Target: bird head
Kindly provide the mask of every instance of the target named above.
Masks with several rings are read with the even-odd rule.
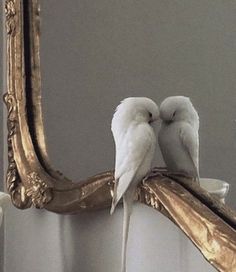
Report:
[[[123,100],[117,108],[113,118],[113,122],[111,123],[122,123],[122,125],[128,124],[133,121],[140,122],[146,122],[150,124],[159,119],[159,109],[155,102],[152,100],[148,98],[144,97],[128,97]]]
[[[194,107],[193,106],[189,98],[184,96],[170,96],[172,97],[168,97],[161,103],[160,108],[160,117],[164,122],[168,123],[176,121],[185,121],[189,122],[193,124],[198,124],[199,120],[198,114]]]

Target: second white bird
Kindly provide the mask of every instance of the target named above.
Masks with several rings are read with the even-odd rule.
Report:
[[[167,97],[161,104],[160,109],[160,118],[162,119],[162,123],[158,138],[160,148],[165,162],[168,170],[174,172],[182,173],[193,177],[199,181],[199,138],[198,134],[199,126],[199,119],[198,114],[188,97],[180,96]]]

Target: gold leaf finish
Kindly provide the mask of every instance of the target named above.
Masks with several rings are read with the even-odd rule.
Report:
[[[157,179],[151,180],[145,183],[144,187],[148,194],[154,195],[165,211],[166,215],[178,226],[182,229],[182,230],[192,241],[201,252],[206,259],[217,269],[220,271],[236,271],[236,233],[234,228],[224,222],[221,217],[217,216],[213,211],[214,206],[206,207],[199,199],[194,196],[178,183],[164,176]],[[217,204],[217,201],[209,196],[209,201],[212,201]]]
[[[50,201],[52,198],[51,191],[50,187],[48,187],[47,183],[44,182],[36,172],[32,172],[27,175],[28,181],[28,187],[26,190],[26,195],[32,199],[32,201],[33,205],[37,208],[43,208],[46,203],[50,202]]]
[[[14,152],[13,154],[11,139],[15,133],[16,120],[15,103],[15,99],[13,95],[9,94],[5,94],[4,97],[4,101],[7,107],[8,113],[7,125],[8,131],[8,135],[7,139],[8,145],[8,161],[9,161],[7,173],[7,188],[9,192],[13,192],[15,188],[17,183],[19,183],[19,176],[14,158]]]
[[[5,5],[6,23],[6,30],[7,34],[15,35],[16,24],[16,20],[15,16],[16,14],[15,5],[15,1],[11,0],[7,0],[5,1]]]

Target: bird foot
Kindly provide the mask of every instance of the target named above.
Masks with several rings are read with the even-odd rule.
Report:
[[[168,171],[167,168],[168,167],[155,167],[151,169],[151,173],[163,173],[164,171],[164,173]]]
[[[172,171],[168,171],[165,173],[167,176],[174,177],[181,177],[189,179],[193,179],[194,178],[182,172]]]
[[[156,177],[161,175],[163,171],[164,172],[168,171],[166,170],[162,170],[165,168],[160,168],[156,167],[154,168],[143,178],[143,182],[146,182],[148,179]]]

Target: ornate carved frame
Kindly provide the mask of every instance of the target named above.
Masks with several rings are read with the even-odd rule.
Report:
[[[9,164],[7,172],[7,188],[11,196],[12,202],[17,208],[24,209],[34,206],[38,208],[43,208],[49,211],[63,214],[67,213],[71,214],[86,211],[105,208],[110,206],[113,187],[113,171],[109,171],[96,175],[78,183],[74,183],[52,168],[49,160],[44,132],[41,103],[41,90],[39,46],[40,33],[39,0],[5,0],[5,7],[7,44],[7,92],[4,97],[8,112],[7,124],[8,130],[8,135],[7,139]],[[137,200],[157,210],[166,216],[181,229],[214,267],[220,271],[236,271],[236,213],[215,199],[188,178],[184,177],[170,177],[167,172],[156,171],[156,176],[142,183],[137,191]]]

